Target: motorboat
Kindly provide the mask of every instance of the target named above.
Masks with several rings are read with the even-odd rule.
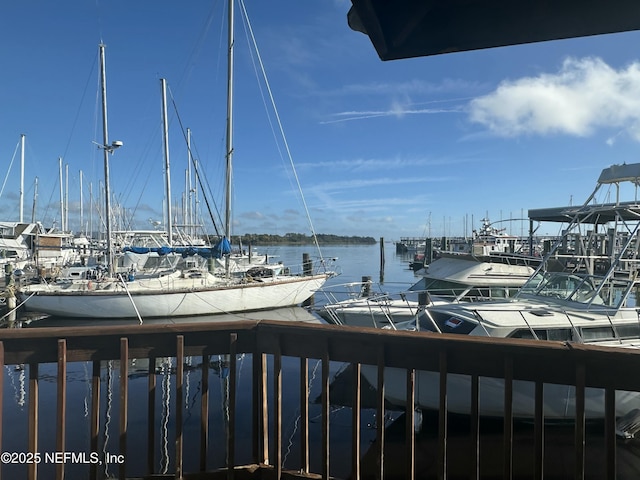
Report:
[[[593,192],[583,205],[529,210],[531,220],[562,223],[563,234],[530,278],[513,298],[485,302],[436,304],[428,306],[409,322],[398,324],[394,328],[447,334],[529,339],[533,341],[556,341],[614,347],[639,348],[640,344],[639,298],[640,292],[640,203],[637,195],[640,184],[640,164],[611,165],[603,170]],[[575,387],[566,385],[545,385],[544,417],[553,420],[574,420],[576,411]],[[502,379],[480,378],[480,415],[501,417],[504,411],[504,384]],[[470,377],[451,373],[448,377],[447,399],[449,412],[466,414],[470,408]],[[419,371],[416,376],[416,404],[421,408],[438,409],[438,372]],[[516,381],[513,387],[513,417],[534,418],[533,383]],[[385,396],[391,403],[404,406],[406,397],[406,371],[388,367],[385,371]],[[602,418],[604,414],[604,390],[586,388],[585,412],[587,419]],[[640,392],[616,392],[616,415],[620,417],[640,408]],[[362,366],[363,375],[375,386],[377,367]],[[628,193],[634,200],[622,201]]]
[[[374,285],[370,280],[339,285],[321,289],[319,293],[324,293],[327,299],[326,303],[318,308],[318,314],[330,323],[354,326],[365,326],[382,327],[410,320],[422,311],[426,305],[430,305],[465,302],[474,302],[499,298],[511,298],[533,273],[535,269],[529,264],[521,262],[522,256],[517,261],[509,262],[508,256],[479,258],[470,254],[444,254],[425,268],[419,280],[405,291],[390,293],[383,291],[380,285]],[[346,295],[347,299],[339,299]]]

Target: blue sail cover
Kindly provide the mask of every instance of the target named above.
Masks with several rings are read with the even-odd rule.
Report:
[[[231,253],[231,247],[229,242],[224,236],[215,247],[195,247],[191,246],[185,247],[170,247],[166,246],[160,247],[127,247],[123,248],[123,252],[130,252],[138,254],[156,253],[162,256],[171,253],[176,253],[181,254],[183,258],[198,255],[205,258],[221,258],[223,255]]]

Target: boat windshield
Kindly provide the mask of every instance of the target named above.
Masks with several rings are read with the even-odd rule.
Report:
[[[515,286],[500,285],[502,284],[480,286],[447,280],[423,278],[411,287],[409,291],[426,291],[433,297],[437,297],[440,299],[446,299],[450,301],[485,301],[495,299],[501,299],[513,297],[515,293],[520,289]]]
[[[597,276],[555,272],[546,273],[540,273],[531,279],[522,289],[522,293],[541,297],[557,299],[590,305],[616,308],[627,307],[635,307],[638,303],[635,297],[640,293],[631,289],[633,282],[626,279],[607,279]]]

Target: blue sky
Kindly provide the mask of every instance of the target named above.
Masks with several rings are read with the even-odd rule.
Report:
[[[367,37],[347,27],[348,0],[316,2],[244,0],[287,143],[272,134],[278,128],[250,53],[239,6],[236,39],[233,233],[309,233],[305,204],[316,232],[381,237],[460,235],[471,231],[486,214],[493,221],[521,218],[530,209],[582,202],[591,191],[601,169],[615,163],[636,163],[640,137],[640,66],[637,50],[640,32],[625,33],[386,62],[381,62]],[[137,228],[150,228],[149,220],[163,220],[164,192],[160,78],[166,78],[170,93],[170,155],[174,214],[184,192],[187,151],[181,126],[192,130],[192,148],[207,179],[212,201],[222,210],[225,136],[226,12],[222,0],[185,2],[135,0],[46,2],[42,0],[26,0],[0,4],[0,56],[3,65],[0,95],[1,220],[18,220],[20,134],[26,134],[25,220],[31,220],[35,180],[38,176],[37,219],[48,225],[60,221],[58,157],[69,171],[69,227],[80,229],[80,170],[83,175],[83,224],[89,223],[89,183],[98,203],[103,172],[102,155],[93,142],[102,142],[98,78],[98,43],[105,42],[110,138],[125,143],[110,159],[112,193]],[[288,146],[304,196],[302,201],[289,163]],[[523,222],[515,221],[508,229],[521,234]]]

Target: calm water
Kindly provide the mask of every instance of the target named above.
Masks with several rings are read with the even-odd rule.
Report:
[[[173,472],[175,443],[175,358],[157,360],[156,433],[154,448],[156,473]],[[4,378],[3,427],[2,449],[6,452],[27,452],[28,367],[6,366]],[[130,363],[128,445],[126,456],[128,477],[146,474],[146,432],[147,360],[139,359]],[[67,452],[88,452],[91,391],[91,365],[87,363],[69,364],[67,379]],[[224,357],[213,357],[210,362],[209,378],[210,396],[209,412],[210,440],[207,465],[211,469],[225,466],[226,451],[225,434],[227,414],[227,365]],[[297,359],[283,358],[283,468],[299,470],[299,363]],[[200,393],[201,383],[200,356],[186,359],[184,382],[184,472],[198,471]],[[379,245],[367,246],[333,246],[322,250],[325,258],[337,257],[341,275],[329,280],[328,286],[360,281],[363,276],[371,276],[375,282],[381,278]],[[99,455],[118,454],[119,365],[115,361],[103,364],[101,378],[101,415]],[[333,390],[330,423],[331,449],[331,476],[348,479],[351,467],[350,460],[351,412],[348,399],[340,399]],[[251,355],[241,355],[238,359],[238,378],[236,463],[241,464],[251,463],[251,420],[249,414],[251,407]],[[545,428],[545,478],[573,478],[574,433],[572,425]],[[56,365],[40,365],[39,378],[40,409],[39,452],[55,452]],[[425,412],[422,431],[416,436],[416,478],[436,478],[438,461],[438,416]],[[404,479],[404,418],[400,412],[388,412],[385,418],[385,467],[388,478]],[[481,426],[481,474],[487,478],[501,478],[503,430],[502,422],[482,421]],[[448,450],[451,474],[466,479],[472,474],[472,467],[466,463],[470,434],[468,418],[452,418],[449,422]],[[309,362],[310,394],[310,449],[311,471],[320,472],[321,410],[319,403],[321,364],[312,358]],[[376,462],[375,426],[378,421],[371,400],[372,391],[365,388],[363,392],[362,430],[362,478],[375,478]],[[389,291],[402,290],[415,281],[414,273],[408,269],[409,258],[396,257],[394,244],[388,243],[385,250],[385,262],[382,289]],[[514,476],[530,479],[533,471],[533,432],[531,424],[517,424],[514,429]],[[596,425],[588,429],[586,442],[587,478],[605,478],[603,430]],[[617,442],[618,478],[632,479],[640,478],[640,440]],[[301,307],[267,312],[199,318],[201,322],[247,318],[261,318],[322,322]],[[313,247],[262,247],[259,253],[268,253],[288,265],[300,264],[303,252],[318,257]],[[26,478],[25,465],[0,465],[4,478]],[[66,464],[67,478],[87,478],[89,470],[88,465]],[[80,322],[57,320],[34,322],[24,327],[33,328],[64,324],[73,325]],[[55,478],[55,465],[39,464],[39,478]],[[99,472],[104,477],[118,474],[118,465],[101,465]],[[349,378],[339,376],[345,365],[333,362],[331,366],[332,378]],[[268,381],[268,396],[272,398],[272,382]]]
[[[332,246],[322,250],[323,258],[337,258],[337,269],[341,274],[329,280],[327,286],[359,281],[364,276],[370,276],[375,281],[384,280],[383,288],[392,291],[403,289],[416,280],[408,265],[409,259],[395,256],[395,245],[388,243],[385,249],[384,271],[381,277],[379,245],[365,246]],[[175,410],[175,359],[159,359],[156,365],[157,379],[155,460],[157,473],[172,472],[174,468],[175,422],[173,414]],[[7,452],[27,452],[28,393],[28,366],[5,366],[2,448]],[[127,463],[127,476],[146,474],[146,402],[147,388],[147,360],[132,360],[129,379],[129,417]],[[90,438],[91,365],[87,363],[74,363],[68,365],[67,384],[67,409],[69,420],[67,427],[67,452],[87,452]],[[225,466],[226,390],[228,382],[225,358],[215,357],[210,362],[210,429],[211,439],[208,460],[209,468]],[[283,467],[289,469],[298,469],[300,456],[298,438],[299,404],[299,360],[284,358],[283,363]],[[202,358],[187,358],[185,378],[184,449],[184,472],[198,471],[198,453],[201,374],[199,368]],[[117,360],[104,364],[101,379],[102,408],[100,454],[118,454],[119,367]],[[55,452],[56,382],[57,365],[40,365],[39,377],[40,415],[39,452]],[[237,435],[238,440],[236,459],[238,464],[251,463],[251,416],[241,414],[251,409],[251,355],[239,356]],[[350,467],[351,409],[337,405],[332,410],[330,431],[332,441],[331,463],[332,475],[347,478]],[[309,360],[310,394],[310,450],[312,471],[320,471],[321,409],[314,401],[320,397],[320,361]],[[239,319],[270,319],[321,322],[319,318],[300,308],[292,308],[265,312],[197,318],[199,322]],[[318,262],[318,253],[312,246],[259,248],[259,253],[272,255],[287,265],[301,264],[303,253],[309,253],[314,261]],[[375,416],[373,410],[363,411],[363,453],[375,438]],[[53,325],[95,324],[96,320],[46,319],[25,324],[22,328],[44,328]],[[5,478],[22,478],[27,474],[25,465],[5,465],[1,467]],[[66,463],[67,478],[82,478],[88,476],[88,466]],[[54,464],[41,463],[38,468],[40,478],[54,478]],[[117,475],[118,467],[114,464],[100,466],[103,476]],[[332,375],[336,375],[343,366],[332,362]]]

